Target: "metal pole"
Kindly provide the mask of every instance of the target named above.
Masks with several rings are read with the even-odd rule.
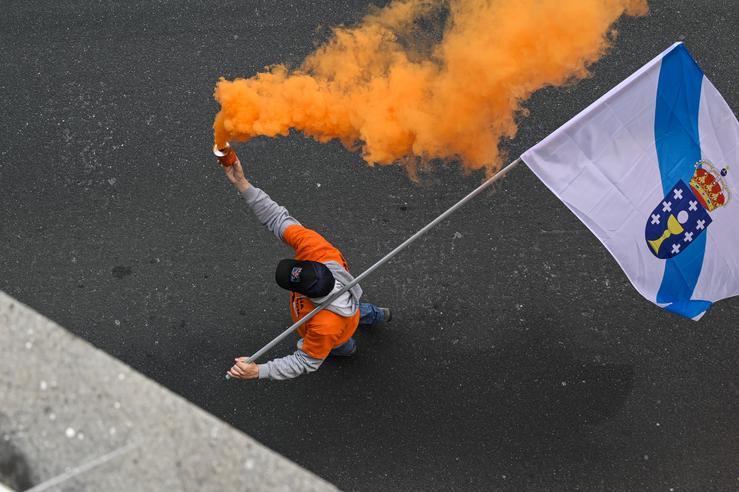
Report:
[[[334,300],[364,279],[381,266],[387,262],[435,226],[504,176],[521,161],[519,157],[486,181],[428,224],[398,246],[340,290],[331,295],[321,304],[315,307],[312,311],[289,327],[274,339],[248,358],[246,362],[254,362],[265,353],[286,337],[313,317],[319,312],[329,306]],[[225,379],[230,379],[228,373]]]

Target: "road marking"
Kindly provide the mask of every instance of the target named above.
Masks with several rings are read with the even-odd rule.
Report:
[[[44,491],[101,465],[118,457],[138,446],[138,443],[132,443],[117,449],[100,457],[72,469],[37,485],[27,490],[26,492],[37,492]]]

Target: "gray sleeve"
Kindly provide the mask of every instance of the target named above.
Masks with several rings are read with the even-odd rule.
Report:
[[[286,208],[277,204],[262,190],[254,186],[250,185],[241,195],[252,210],[262,225],[263,225],[279,239],[282,240],[283,232],[288,226],[296,224],[301,225],[298,221],[290,215]]]
[[[292,379],[301,375],[313,372],[318,369],[324,360],[313,358],[301,350],[298,350],[292,354],[281,358],[271,360],[264,364],[259,364],[259,379],[264,379],[281,380]]]

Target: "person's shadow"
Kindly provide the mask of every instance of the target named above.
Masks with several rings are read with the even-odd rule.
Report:
[[[521,477],[535,468],[540,470],[569,468],[569,464],[603,459],[611,437],[612,429],[598,429],[624,407],[634,383],[634,369],[630,364],[601,362],[599,355],[583,349],[572,342],[561,344],[545,329],[524,332],[495,348],[481,349],[473,355],[447,347],[420,360],[415,368],[399,367],[370,381],[347,383],[342,391],[351,392],[361,408],[353,409],[374,425],[355,427],[347,437],[353,442],[348,448],[360,449],[374,457],[369,466],[379,473],[384,465],[389,468],[405,462],[408,471],[426,479],[442,473],[471,473],[483,479],[487,473],[500,477],[498,466]],[[377,333],[359,336],[361,356],[356,359],[331,360],[323,370],[344,374],[331,382],[332,391],[354,370],[365,371],[364,365],[382,364],[399,356],[386,351],[401,350],[384,340],[388,334]],[[341,401],[351,409],[352,398]],[[385,463],[376,456],[392,456]],[[360,398],[364,392],[373,398]],[[428,456],[418,460],[419,454]]]
[[[210,394],[211,411],[315,473],[346,489],[369,487],[401,478],[422,488],[454,482],[467,489],[482,489],[506,476],[506,484],[523,489],[530,485],[523,477],[552,476],[595,465],[607,466],[618,446],[628,446],[628,437],[621,436],[621,424],[610,425],[626,402],[634,384],[634,371],[632,365],[602,360],[603,355],[584,348],[571,340],[563,343],[545,327],[506,333],[495,347],[481,344],[479,349],[426,341],[423,345],[403,331],[402,320],[393,320],[393,326],[357,333],[358,353],[349,358],[329,358],[317,373],[292,382],[261,382],[245,391],[233,391],[233,385],[221,384],[222,394]],[[278,405],[274,402],[292,402],[288,405]]]

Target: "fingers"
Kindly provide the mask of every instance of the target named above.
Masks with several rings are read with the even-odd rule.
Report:
[[[218,164],[224,168],[228,169],[229,168],[234,168],[240,170],[242,169],[242,167],[239,159],[238,158],[231,164],[225,164],[219,159],[217,160]]]
[[[236,185],[246,180],[239,161],[237,160],[234,164],[230,165],[225,165],[219,162],[220,167],[222,168],[227,178],[230,183]]]
[[[235,378],[240,379],[244,379],[246,375],[245,371],[236,365],[235,364],[228,372],[228,374]]]
[[[249,363],[247,357],[234,358],[235,364],[229,369],[228,373],[231,377],[239,379],[249,379],[254,368],[255,364]]]
[[[224,172],[224,173],[229,181],[232,181],[233,178],[232,177],[233,171],[229,169],[229,167],[219,163],[220,166]]]

